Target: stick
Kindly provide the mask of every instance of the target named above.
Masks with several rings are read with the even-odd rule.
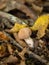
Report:
[[[38,55],[34,53],[29,51],[29,53],[28,51],[29,55],[31,55],[33,57],[37,59],[41,62],[45,64],[47,64],[47,60],[46,60],[42,58]]]
[[[19,47],[22,51],[23,47],[18,44],[8,33],[4,32],[9,38],[13,45],[16,45],[14,46],[18,47],[19,50]]]
[[[10,14],[0,11],[0,16],[5,18],[9,19],[9,20],[12,24],[19,23],[25,23],[23,21],[16,17]]]

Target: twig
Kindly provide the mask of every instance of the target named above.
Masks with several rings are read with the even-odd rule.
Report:
[[[15,46],[19,48],[18,49],[20,48],[22,51],[23,47],[18,44],[8,33],[4,32],[9,38],[13,45],[17,45]]]
[[[0,16],[5,18],[9,19],[9,20],[12,24],[19,23],[25,23],[23,21],[16,17],[10,14],[0,11]]]
[[[32,52],[29,52],[28,50],[29,55],[30,55],[35,58],[39,60],[41,62],[45,64],[49,63],[46,61],[48,60],[46,60],[42,58],[38,55]]]

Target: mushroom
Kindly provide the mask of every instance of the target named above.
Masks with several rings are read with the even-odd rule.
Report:
[[[30,37],[32,33],[31,29],[27,27],[25,28],[23,28],[19,30],[18,35],[19,39],[24,40],[30,48],[33,48],[34,47],[34,43],[32,38]]]

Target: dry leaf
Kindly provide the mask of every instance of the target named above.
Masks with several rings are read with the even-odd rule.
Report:
[[[2,9],[6,7],[7,1],[8,0],[0,0],[0,9]]]
[[[12,55],[11,55],[6,59],[5,59],[4,63],[11,63],[18,62],[18,58]]]
[[[4,33],[0,31],[0,40],[9,40],[8,35],[7,37],[5,33],[4,35]]]
[[[37,34],[37,37],[38,39],[43,37],[45,34],[45,30],[47,29],[48,23],[43,24],[45,25],[39,27]]]
[[[5,55],[6,47],[4,45],[0,45],[0,57],[3,57]]]
[[[12,45],[8,43],[7,45],[9,53],[12,54],[13,52]]]
[[[27,52],[27,48],[26,47],[22,50],[23,51],[19,53],[19,56],[23,59],[21,60],[25,60],[24,54]]]
[[[18,65],[26,65],[25,62],[26,61],[21,60],[20,64]]]

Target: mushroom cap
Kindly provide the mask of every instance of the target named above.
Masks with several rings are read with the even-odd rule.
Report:
[[[24,28],[20,29],[20,32],[19,30],[18,35],[19,39],[25,39],[29,38],[32,32],[30,28],[26,27],[28,28]]]

